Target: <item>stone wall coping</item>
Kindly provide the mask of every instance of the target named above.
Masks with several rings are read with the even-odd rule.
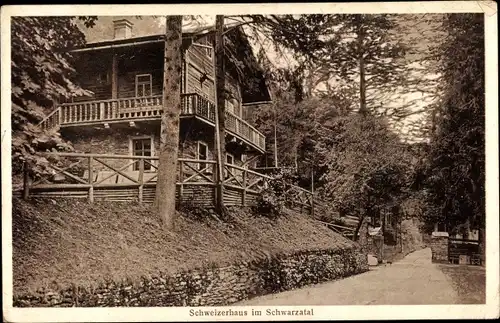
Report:
[[[437,232],[432,232],[432,237],[449,237],[449,236],[448,232],[443,232],[435,231]]]

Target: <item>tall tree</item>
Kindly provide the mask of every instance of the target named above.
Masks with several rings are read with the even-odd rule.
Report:
[[[332,35],[329,39],[325,40],[325,45],[315,53],[317,63],[326,67],[326,71],[336,77],[339,82],[354,82],[358,85],[359,113],[366,115],[369,111],[375,112],[386,106],[380,106],[380,98],[377,93],[383,93],[389,89],[393,91],[405,80],[404,73],[405,68],[403,58],[405,47],[394,35],[392,31],[396,26],[392,16],[385,14],[340,14],[330,16],[328,22]]]
[[[12,131],[12,151],[13,171],[14,175],[20,172],[25,161],[30,165],[30,170],[34,175],[44,172],[47,161],[44,157],[40,156],[37,152],[55,149],[71,149],[71,145],[61,139],[56,129],[49,131],[44,131],[36,126],[54,107],[55,103],[73,96],[89,94],[74,83],[73,57],[66,49],[84,44],[86,39],[76,24],[76,17],[66,16],[64,17],[13,17],[11,26],[12,30],[11,57],[12,109],[11,113]],[[89,28],[93,25],[95,17],[80,17]]]
[[[216,91],[217,95],[216,99],[217,111],[216,129],[215,133],[216,151],[216,155],[218,168],[217,173],[217,195],[216,208],[219,213],[221,213],[224,205],[223,201],[224,187],[223,182],[225,159],[225,108],[226,96],[225,79],[226,75],[225,68],[224,37],[224,15],[216,15],[214,47],[215,51]]]
[[[181,104],[181,91],[182,57],[181,53],[182,47],[182,16],[166,16],[166,26],[164,44],[163,109],[161,117],[160,140],[157,187],[156,188],[156,199],[155,203],[157,207],[159,216],[165,228],[170,230],[174,228],[175,217],[176,213],[175,208],[175,202],[177,165],[179,138],[179,132]]]
[[[427,193],[428,201],[427,222],[431,225],[437,222],[443,222],[448,224],[452,232],[458,232],[469,227],[480,229],[481,244],[484,257],[485,227],[485,76],[484,14],[449,14],[442,25],[448,34],[440,46],[441,69],[443,88],[443,98],[434,114],[434,128],[430,143],[430,151],[426,160]]]

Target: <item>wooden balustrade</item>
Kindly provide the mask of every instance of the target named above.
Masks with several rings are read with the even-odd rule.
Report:
[[[62,126],[92,124],[103,122],[118,120],[141,120],[153,118],[160,118],[163,104],[163,100],[161,95],[155,96],[114,99],[110,100],[90,101],[62,104],[42,121],[39,125],[44,129],[50,129]],[[196,93],[182,94],[181,101],[181,115],[195,115],[211,123],[215,123],[215,111],[216,107],[214,103]],[[229,133],[249,142],[261,149],[265,151],[265,136],[247,122],[239,117],[229,112],[226,112],[226,129]]]
[[[53,111],[39,123],[43,130],[48,130],[59,127],[60,123],[60,109],[57,109]]]
[[[135,200],[141,202],[153,202],[157,178],[157,167],[158,157],[143,156],[67,153],[46,153],[47,157],[50,162],[49,168],[53,172],[32,182],[28,180],[25,181],[24,191],[31,196],[74,197],[87,198],[91,203],[96,199],[117,201],[128,200]],[[182,203],[192,203],[204,206],[213,206],[215,201],[217,165],[215,160],[203,160],[180,158],[178,162],[177,173],[177,200]],[[226,205],[250,206],[255,204],[257,196],[268,187],[273,178],[252,170],[232,164],[224,164],[223,184],[225,188],[223,198]],[[287,185],[286,193],[290,196],[288,205],[291,209],[312,212],[313,200],[311,192],[293,185]]]

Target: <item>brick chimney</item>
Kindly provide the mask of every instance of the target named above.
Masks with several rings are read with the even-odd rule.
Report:
[[[124,39],[132,37],[132,27],[133,25],[129,20],[125,19],[118,19],[120,20],[115,20],[113,21],[114,27],[114,39]]]

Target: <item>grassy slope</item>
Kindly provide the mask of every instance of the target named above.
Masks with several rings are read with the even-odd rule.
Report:
[[[214,263],[221,266],[238,261],[264,257],[268,254],[310,248],[329,248],[352,245],[350,241],[301,215],[292,214],[274,221],[266,218],[252,216],[240,211],[230,223],[221,223],[212,219],[196,220],[181,214],[176,223],[176,233],[162,231],[150,208],[137,205],[114,203],[97,203],[90,205],[84,201],[72,200],[35,200],[27,202],[16,198],[13,202],[13,264],[14,294],[21,294],[29,291],[33,292],[42,287],[56,288],[67,286],[72,283],[82,286],[94,286],[104,279],[120,280],[129,278],[136,281],[142,276],[154,275],[160,272],[172,272]],[[60,285],[53,285],[55,280]]]
[[[458,300],[457,304],[485,304],[486,300],[486,277],[485,268],[479,266],[447,265],[442,264],[438,266],[451,280],[458,295]]]

